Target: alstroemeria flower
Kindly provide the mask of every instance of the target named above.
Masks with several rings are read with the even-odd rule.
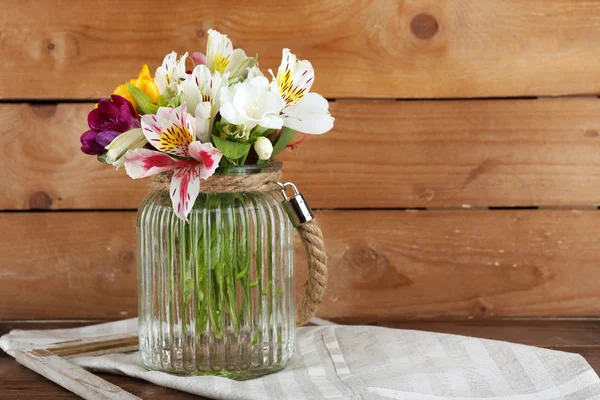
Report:
[[[327,100],[317,93],[308,93],[314,81],[314,70],[311,63],[306,60],[300,60],[288,49],[283,49],[282,61],[277,73],[277,77],[273,76],[273,81],[270,89],[281,96],[285,104],[280,114],[285,126],[297,131],[310,134],[322,134],[332,129],[334,119],[329,113]]]
[[[145,93],[146,93],[152,102],[152,103],[156,104],[159,94],[158,88],[150,74],[148,66],[144,64],[139,74],[137,79],[132,79],[128,82],[132,85],[140,89]],[[122,97],[126,98],[137,110],[137,106],[134,100],[131,96],[129,92],[126,84],[122,84],[117,87],[113,93]]]
[[[103,99],[98,103],[97,107],[88,114],[88,124],[90,129],[81,136],[82,152],[92,155],[98,155],[106,152],[105,147],[109,145],[114,139],[122,133],[141,126],[137,118],[137,114],[130,102],[124,98],[118,95],[112,95],[110,99]]]
[[[220,109],[220,114],[226,121],[235,125],[243,125],[248,132],[258,125],[267,129],[280,129],[283,125],[283,119],[278,115],[284,104],[281,98],[276,94],[269,90],[269,83],[267,78],[259,76],[236,85],[229,91],[225,91],[224,96],[226,100]]]
[[[197,65],[192,72],[190,77],[178,86],[178,91],[181,96],[181,101],[186,104],[194,117],[196,122],[196,136],[201,142],[205,142],[209,140],[214,120],[221,106],[221,95],[222,89],[228,87],[228,77],[229,73],[222,74],[217,71],[212,75],[209,69],[204,65]]]
[[[177,61],[177,53],[172,52],[165,57],[161,66],[156,69],[154,81],[158,88],[160,94],[164,96],[167,101],[177,95],[177,85],[188,77],[185,65],[188,54],[187,52]]]
[[[245,53],[242,49],[233,49],[231,40],[225,35],[211,29],[208,33],[206,60],[206,65],[211,73],[218,72],[222,74],[229,72],[229,78],[232,79],[238,78],[247,73],[247,69],[255,64],[255,59],[251,57],[247,57]]]
[[[155,115],[149,114],[142,116],[142,130],[149,143],[159,151],[142,148],[128,151],[126,155],[125,166],[128,175],[134,179],[143,178],[165,172],[172,173],[170,189],[170,195],[175,213],[180,218],[186,221],[189,214],[200,191],[200,179],[206,179],[214,174],[222,156],[221,152],[210,143],[202,143],[195,139],[195,128],[191,117],[187,112],[186,105],[182,103],[180,107],[174,108],[160,107]]]

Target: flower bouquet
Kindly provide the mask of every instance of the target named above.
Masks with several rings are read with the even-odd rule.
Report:
[[[238,379],[254,377],[283,368],[292,356],[295,334],[293,265],[293,227],[276,192],[281,164],[272,159],[291,144],[294,131],[309,134],[322,134],[334,127],[326,99],[310,90],[314,80],[314,71],[309,61],[299,60],[288,49],[284,49],[276,77],[270,69],[271,81],[260,70],[257,57],[248,57],[243,50],[234,48],[227,36],[209,29],[206,54],[167,55],[152,77],[147,64],[143,66],[137,78],[118,86],[110,98],[100,100],[88,117],[89,130],[81,136],[82,151],[126,172],[133,179],[152,177],[152,190],[138,211],[137,233],[139,288],[140,349],[144,363],[150,368],[180,374],[216,374]]]

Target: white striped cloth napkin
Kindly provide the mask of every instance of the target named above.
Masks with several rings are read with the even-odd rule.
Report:
[[[345,326],[329,324],[320,326],[298,328],[296,354],[291,365],[283,371],[248,381],[234,381],[218,377],[182,377],[146,370],[140,362],[137,353],[75,358],[71,361],[87,369],[127,375],[167,387],[215,399],[363,399],[416,399],[420,400],[459,399],[493,399],[497,400],[552,399],[600,399],[600,379],[580,355],[503,342],[444,334],[366,326]],[[133,319],[73,329],[28,331],[16,330],[0,338],[0,347],[13,356],[16,348],[29,348],[66,340],[137,331],[137,321]]]

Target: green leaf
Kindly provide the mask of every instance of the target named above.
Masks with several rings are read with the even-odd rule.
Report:
[[[238,159],[248,153],[250,149],[251,145],[250,143],[241,143],[233,142],[226,140],[222,139],[215,135],[212,136],[215,145],[223,154],[226,157],[230,159]]]
[[[132,86],[128,81],[127,86],[128,90],[134,101],[136,102],[138,111],[142,114],[156,114],[158,107],[153,104],[148,95],[140,89],[133,85]]]
[[[273,151],[271,157],[272,158],[273,158],[283,150],[290,142],[293,136],[294,132],[293,130],[287,127],[284,127],[278,140],[273,147]]]
[[[164,96],[163,95],[159,95],[157,102],[157,106],[160,107],[165,107],[167,106],[167,102]]]
[[[218,121],[215,123],[215,127],[218,133],[223,133],[224,127],[228,124],[220,121]]]

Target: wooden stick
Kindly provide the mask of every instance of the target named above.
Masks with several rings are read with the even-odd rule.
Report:
[[[40,349],[16,350],[15,359],[21,364],[85,399],[118,399],[131,400],[139,398],[68,361],[60,356],[71,357],[85,355],[95,355],[134,351],[138,349],[139,345],[138,337],[131,335],[113,335],[90,339],[86,339],[63,342],[49,347]]]
[[[102,336],[91,339],[80,339],[69,341],[59,342],[45,349],[56,355],[66,358],[70,358],[84,355],[88,356],[93,355],[99,355],[115,353],[123,353],[139,350],[139,339],[137,335],[127,334],[119,334],[117,335],[110,335]]]

